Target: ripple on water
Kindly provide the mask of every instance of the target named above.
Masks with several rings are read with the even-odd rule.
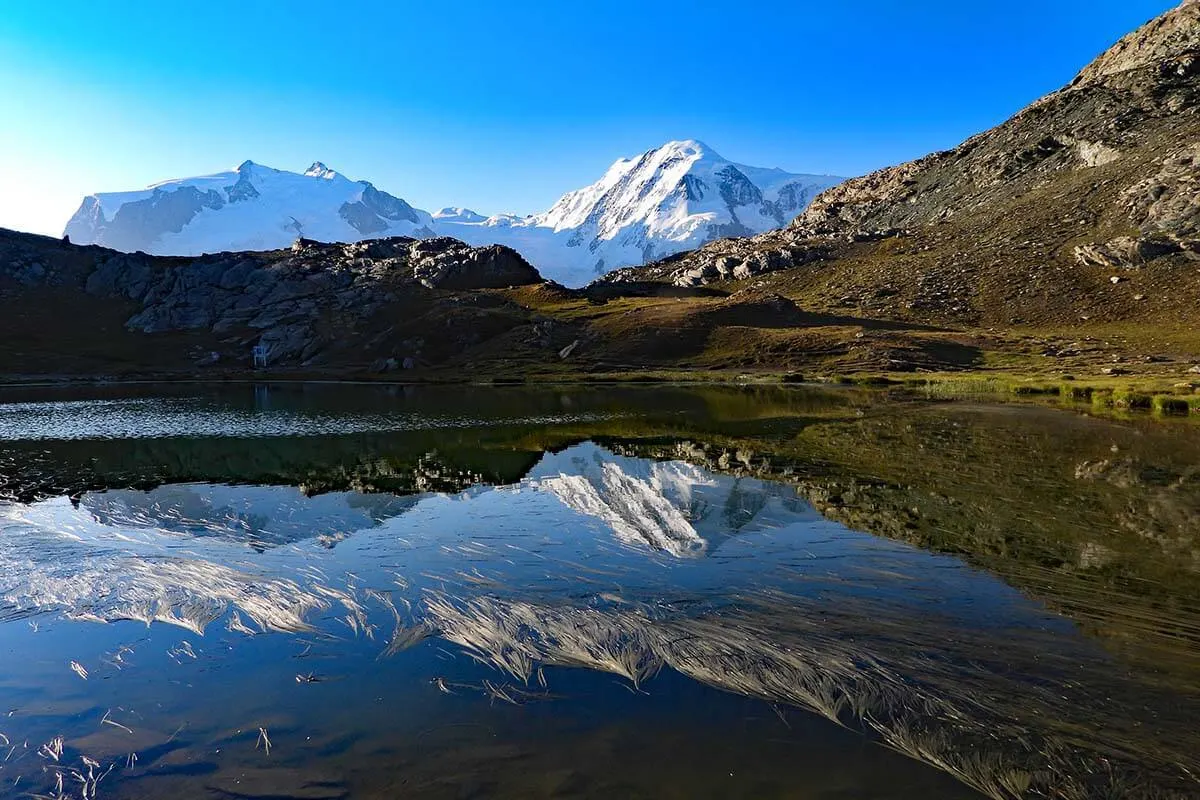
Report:
[[[495,421],[480,417],[403,412],[349,415],[279,409],[261,410],[234,408],[213,408],[209,401],[194,399],[141,399],[0,404],[0,441],[43,440],[136,439],[175,437],[230,437],[243,438],[282,437],[483,427]],[[594,422],[616,418],[618,414],[563,414],[509,417],[504,423],[514,425],[557,425]]]

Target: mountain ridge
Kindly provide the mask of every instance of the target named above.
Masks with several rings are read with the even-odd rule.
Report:
[[[1003,379],[1112,402],[1150,381],[1174,408],[1200,408],[1200,327],[1200,9],[1189,1],[1121,40],[1064,87],[957,147],[848,181],[823,192],[786,227],[749,237],[722,238],[644,266],[617,270],[578,291],[549,283],[512,249],[467,246],[450,238],[394,238],[355,245],[298,244],[274,253],[229,253],[197,259],[139,256],[0,231],[0,368],[8,374],[247,375],[250,346],[272,343],[281,375],[343,377],[410,368],[415,380],[596,380],[600,376],[794,379],[796,375],[921,381],[970,373],[986,386]],[[766,191],[741,180],[700,143],[680,143],[679,152],[652,152],[618,162],[594,190],[568,199],[555,213],[568,227],[548,238],[523,217],[494,217],[459,229],[495,228],[546,246],[585,229],[576,248],[593,258],[590,242],[626,221],[600,201],[649,188],[665,192],[647,200],[647,207],[695,210],[694,201],[761,210]],[[354,201],[399,217],[405,209],[369,197],[368,185],[353,183]],[[227,191],[217,197],[228,208],[246,204]],[[215,202],[203,184],[188,196]],[[687,158],[706,164],[706,172],[692,170]],[[345,188],[338,175],[320,184]],[[640,220],[639,208],[617,203]]]
[[[245,161],[232,171],[159,182],[141,191],[89,194],[65,228],[71,241],[159,255],[199,255],[212,252],[279,249],[298,237],[328,242],[350,242],[392,236],[427,238],[446,234],[476,246],[503,244],[521,252],[549,276],[571,286],[586,283],[611,267],[637,264],[696,246],[719,236],[752,234],[784,225],[820,190],[842,179],[832,176],[801,175],[729,162],[701,142],[682,139],[614,163],[598,182],[565,194],[546,212],[525,217],[502,214],[487,217],[464,207],[446,207],[431,215],[365,181],[353,181],[319,161],[300,174]]]

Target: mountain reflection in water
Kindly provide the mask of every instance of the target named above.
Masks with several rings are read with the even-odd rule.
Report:
[[[1,472],[15,499],[0,505],[0,642],[10,667],[0,679],[0,734],[9,758],[0,769],[0,796],[126,797],[567,796],[1187,797],[1199,792],[1194,595],[1195,555],[1129,560],[1123,536],[1154,529],[1158,554],[1181,554],[1196,521],[1188,517],[1190,429],[1167,431],[1178,450],[1160,447],[1158,430],[1089,420],[1077,434],[1065,412],[1044,426],[1041,413],[878,406],[870,396],[713,395],[681,422],[653,392],[613,402],[570,397],[570,415],[522,398],[507,425],[482,425],[458,410],[423,433],[289,435],[287,439],[38,440],[0,448]],[[841,445],[936,463],[917,443],[988,451],[1015,433],[1059,448],[1063,466],[1000,480],[980,481],[969,462],[925,487],[836,461]],[[1008,535],[1005,554],[990,544],[962,557],[929,552],[991,535],[1006,523],[987,497],[1026,518],[1038,541]],[[1089,512],[1042,503],[1074,486]],[[1111,527],[1076,545],[1073,531],[1111,513]],[[287,468],[294,477],[271,485],[243,480]],[[1126,476],[1102,494],[1087,494],[1114,469]],[[680,749],[714,755],[686,764],[671,756]],[[1077,546],[1081,558],[1064,570],[1059,554]],[[1088,605],[1085,590],[1103,580],[1106,588]],[[1170,606],[1171,624],[1147,611]]]

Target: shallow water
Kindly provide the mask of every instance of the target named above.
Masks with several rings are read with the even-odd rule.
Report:
[[[1194,427],[1086,418],[1065,410],[927,404],[847,391],[702,389],[419,389],[319,386],[162,387],[0,392],[0,797],[779,797],[783,798],[1160,797],[1200,796],[1200,542],[1200,437]]]

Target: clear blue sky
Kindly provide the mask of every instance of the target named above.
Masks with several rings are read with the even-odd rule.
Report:
[[[6,2],[0,24],[0,226],[57,234],[86,193],[139,188],[155,181],[228,169],[248,158],[270,166],[301,171],[316,159],[430,210],[462,204],[486,213],[542,211],[562,192],[594,181],[612,161],[677,138],[701,138],[730,160],[792,170],[854,175],[954,145],[1070,80],[1083,65],[1126,32],[1176,4],[1171,0],[1016,0],[999,3],[885,0],[764,0],[706,3],[607,0],[597,3],[455,0],[415,3],[404,0],[136,2],[116,0]]]

